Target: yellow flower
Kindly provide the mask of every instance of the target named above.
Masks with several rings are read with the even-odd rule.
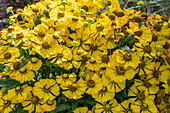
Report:
[[[35,76],[33,71],[32,73],[31,69],[30,71],[26,65],[24,67],[20,68],[20,69],[15,71],[9,75],[12,79],[15,79],[16,80],[21,82],[19,83],[23,83],[27,81],[33,80],[34,82],[34,78]]]
[[[58,85],[57,85],[55,80],[51,79],[40,79],[40,81],[35,83],[32,91],[34,95],[39,97],[41,99],[43,98],[45,101],[49,99],[49,100],[53,100],[55,97],[56,96],[58,96],[60,92],[58,91],[60,90]],[[53,96],[54,94],[55,96]]]
[[[87,69],[91,70],[95,70],[96,71],[100,69],[101,68],[100,63],[101,63],[101,59],[100,59],[96,57],[97,58],[91,57],[86,63],[86,65]]]
[[[42,106],[43,110],[46,111],[51,111],[55,109],[56,107],[56,103],[58,103],[54,100],[49,100],[45,101],[45,102]]]
[[[10,95],[6,95],[1,98],[0,99],[0,112],[3,113],[9,113],[13,111],[14,109],[15,111],[15,104],[14,104],[12,99]]]
[[[87,88],[83,86],[85,86],[85,84],[82,84],[82,80],[80,80],[75,83],[67,82],[66,84],[62,84],[61,87],[63,89],[62,93],[68,98],[73,99],[78,99],[82,97],[82,93],[83,95],[86,89]]]
[[[28,94],[29,94],[32,89],[33,88],[27,85],[22,85],[24,86],[17,86],[16,88],[9,90],[8,89],[8,93],[12,98],[15,103],[17,103],[21,102],[26,99]]]
[[[6,50],[4,51],[0,51],[2,52],[4,52],[0,54],[0,63],[4,64],[5,63],[13,62],[16,58],[20,56],[20,54],[19,49],[18,49],[14,47],[7,47],[7,50],[5,47],[1,48]]]
[[[111,99],[110,101],[109,99],[109,103],[103,102],[105,103],[97,103],[95,107],[95,112],[98,113],[103,113],[101,112],[106,113],[111,113],[111,112],[115,113],[119,113],[120,111],[120,106],[115,99]]]
[[[168,94],[170,94],[170,75],[167,80],[167,82],[164,82],[166,83],[161,85],[165,88],[165,93]]]
[[[32,113],[34,111],[37,113],[42,113],[44,109],[42,106],[43,100],[42,100],[37,96],[35,96],[30,93],[29,95],[28,93],[27,99],[22,102],[22,106],[24,107],[24,110],[29,110],[29,113]]]
[[[42,61],[35,57],[32,57],[30,61],[28,61],[27,66],[28,64],[28,69],[35,71],[39,70],[40,66],[41,68],[42,62]]]
[[[90,109],[89,111],[87,107],[80,107],[78,108],[77,108],[72,112],[77,113],[93,113]]]
[[[144,6],[146,4],[142,1],[140,1],[136,4],[139,6]]]
[[[61,76],[56,76],[56,82],[59,84],[63,84],[63,85],[67,83],[68,82],[72,83],[76,81],[77,75],[74,73],[68,74],[64,73],[66,74],[62,74]]]

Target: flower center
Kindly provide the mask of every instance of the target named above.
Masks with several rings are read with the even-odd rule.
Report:
[[[14,27],[10,26],[8,28],[8,33],[11,33],[14,29]]]
[[[12,56],[12,54],[8,52],[7,51],[4,55],[4,59],[10,59]]]
[[[34,96],[31,98],[31,102],[33,105],[37,105],[38,104],[40,99],[39,98],[38,96]]]
[[[32,5],[31,10],[35,13],[37,13],[39,11],[38,7],[34,6],[34,8]]]
[[[94,62],[95,64],[95,60],[92,58],[88,61],[93,64]]]
[[[77,53],[78,55],[82,55],[83,54],[83,50],[78,50]]]
[[[88,27],[88,22],[84,22],[84,27]]]
[[[85,77],[86,73],[85,72],[81,72],[79,73],[80,77]]]
[[[24,73],[28,70],[25,68],[21,68],[20,71],[20,73]]]
[[[153,34],[152,37],[152,41],[158,41],[158,35]]]
[[[46,92],[46,93],[51,91],[51,86],[46,84],[43,88],[43,91]]]
[[[69,86],[69,90],[75,92],[77,89],[77,85],[74,83],[73,83]]]
[[[20,62],[16,62],[14,63],[13,64],[13,68],[16,70],[18,70],[20,66]]]
[[[109,62],[109,56],[107,55],[103,55],[102,58],[102,62],[106,63]]]
[[[148,81],[144,81],[143,85],[147,88],[148,88],[152,86]]]
[[[90,50],[94,50],[93,51],[97,50],[97,45],[95,44],[91,44],[90,46]]]
[[[129,109],[127,108],[124,113],[133,113],[132,109]]]
[[[95,82],[93,80],[89,80],[87,83],[87,86],[91,88],[95,87]]]
[[[17,93],[19,93],[23,92],[23,88],[21,86],[17,86],[15,89],[16,94]]]
[[[43,30],[39,30],[38,35],[40,37],[44,37],[45,35],[45,31]]]
[[[75,16],[71,19],[74,21],[78,21],[78,17]]]
[[[80,8],[83,9],[84,9],[87,13],[89,9],[87,5],[84,5]]]
[[[155,30],[157,31],[161,31],[161,25],[159,24],[155,24],[154,27]]]
[[[143,31],[141,30],[134,32],[134,34],[140,37],[141,36],[142,36]]]
[[[148,104],[144,103],[143,102],[141,107],[143,110],[147,110],[148,108]]]
[[[12,102],[9,100],[5,100],[4,103],[4,107],[9,107],[10,106]]]
[[[139,100],[144,100],[145,99],[145,95],[142,93],[138,93],[136,98]]]
[[[62,77],[64,79],[68,79],[69,77],[69,75],[67,74],[63,74]]]
[[[96,26],[97,31],[102,31],[104,28],[105,27],[101,24],[100,24]]]
[[[108,91],[106,86],[103,86],[101,90],[99,91],[102,93],[104,93]]]
[[[115,16],[112,14],[111,13],[108,17],[110,18],[108,19],[115,20]]]
[[[145,47],[144,45],[143,51],[146,53],[150,53],[152,51],[152,47],[151,49],[150,45],[146,45]]]
[[[129,53],[127,53],[123,55],[124,60],[126,61],[130,61],[132,58],[131,54]]]
[[[46,104],[50,106],[53,105],[54,101],[55,100],[48,100],[47,99]]]
[[[123,17],[125,15],[123,11],[118,11],[117,14],[118,17]]]
[[[164,46],[162,46],[166,49],[169,49],[170,45],[170,44],[166,42]]]
[[[16,34],[16,38],[18,39],[22,39],[24,36],[24,35],[21,31],[21,33]]]
[[[139,63],[139,68],[144,68],[145,66],[145,61],[142,60],[140,64]]]
[[[160,105],[162,100],[161,97],[156,96],[154,100],[156,104],[157,103],[159,105]]]
[[[110,111],[111,109],[111,105],[109,104],[105,104],[104,107],[105,112],[106,111]]]
[[[160,77],[158,76],[162,73],[160,71],[156,70],[155,72],[154,70],[153,77],[155,77],[157,79]]]
[[[125,71],[124,67],[120,66],[118,67],[117,68],[116,72],[120,75],[124,75]]]
[[[62,58],[63,57],[63,53],[62,52],[58,52],[57,54],[57,58]]]
[[[37,63],[38,61],[39,60],[35,57],[31,58],[31,60],[32,63]]]
[[[63,11],[59,11],[58,13],[58,17],[64,17],[65,16]]]
[[[49,46],[48,41],[44,41],[46,42],[42,43],[42,47],[45,49],[49,49],[50,48],[50,44]]]
[[[59,39],[59,35],[58,34],[54,34],[53,37],[55,39]]]
[[[144,19],[148,19],[146,18],[148,17],[146,13],[144,13],[140,16]]]
[[[142,18],[140,16],[136,16],[135,19],[135,20],[137,23],[141,23],[142,22]]]
[[[163,15],[161,18],[162,20],[167,22],[169,19],[170,18],[166,15]]]

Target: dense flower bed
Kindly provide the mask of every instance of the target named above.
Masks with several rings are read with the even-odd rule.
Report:
[[[144,12],[133,10],[121,9],[117,0],[42,0],[35,4],[29,5],[22,9],[17,10],[16,14],[10,15],[10,25],[7,29],[3,29],[0,33],[0,61],[1,71],[0,75],[1,79],[0,104],[0,112],[5,113],[12,112],[25,113],[29,111],[29,113],[34,112],[38,113],[49,112],[57,113],[55,112],[96,113],[169,113],[170,107],[170,101],[169,97],[170,93],[170,40],[167,39],[170,33],[168,26],[170,20],[166,15],[162,16],[156,14],[149,16]],[[12,12],[11,6],[6,12]],[[21,16],[22,22],[16,19]],[[142,2],[137,3],[142,6]]]

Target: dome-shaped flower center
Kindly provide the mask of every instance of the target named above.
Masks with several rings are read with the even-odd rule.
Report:
[[[9,107],[10,106],[12,102],[9,100],[5,100],[4,103],[4,107]]]
[[[160,74],[161,74],[161,72],[157,70],[156,69],[153,73],[153,78],[154,76],[157,80],[158,79]]]
[[[84,9],[87,13],[89,9],[87,5],[84,5],[80,8],[83,9]]]
[[[108,91],[106,86],[103,86],[101,90],[99,91],[102,93],[104,93]]]
[[[82,55],[84,53],[83,50],[78,50],[77,53],[78,55]]]
[[[65,16],[63,11],[59,11],[58,13],[58,17],[64,17]]]
[[[4,59],[10,59],[12,56],[12,54],[8,52],[7,51],[4,55]]]
[[[148,104],[144,103],[142,103],[141,107],[143,110],[147,110],[148,108]]]
[[[110,6],[111,5],[111,1],[107,0],[107,5]]]
[[[20,66],[20,62],[16,62],[14,63],[13,64],[13,68],[16,70],[18,70]]]
[[[169,19],[170,18],[166,15],[163,15],[161,18],[162,20],[167,22]]]
[[[32,63],[37,63],[38,61],[39,60],[35,57],[31,58],[31,60]]]
[[[124,113],[133,113],[132,109],[129,109],[127,108]]]
[[[108,19],[115,20],[115,16],[112,14],[111,13],[108,17],[110,18]]]
[[[63,53],[61,51],[57,53],[57,58],[62,58],[63,57]]]
[[[28,70],[26,68],[22,68],[18,71],[20,71],[20,73],[24,73]]]
[[[43,87],[43,91],[46,92],[46,93],[51,91],[51,86],[47,84]]]
[[[39,30],[38,33],[39,38],[40,37],[44,37],[45,35],[45,31],[43,30]]]
[[[102,62],[105,63],[109,62],[109,56],[107,55],[103,55],[102,58]]]
[[[131,54],[129,53],[127,53],[123,55],[124,60],[126,61],[130,61],[132,58]]]
[[[78,21],[78,17],[75,16],[73,17],[72,18],[73,21]]]
[[[147,88],[148,88],[152,86],[148,81],[144,81],[143,85]]]
[[[163,27],[159,24],[155,24],[154,27],[155,30],[157,31],[161,31],[161,27]]]
[[[152,41],[158,41],[158,35],[154,34],[152,36]]]
[[[14,27],[10,26],[8,28],[8,33],[11,33],[14,29]]]
[[[69,90],[74,92],[75,91],[77,90],[77,85],[74,83],[73,83],[69,86]]]
[[[62,77],[64,79],[68,79],[69,77],[69,75],[67,74],[63,74]]]
[[[145,97],[144,93],[138,93],[136,98],[139,100],[144,100],[145,98]]]
[[[136,16],[135,19],[135,20],[137,23],[141,23],[142,22],[142,18],[140,16]]]
[[[86,73],[82,71],[82,72],[79,73],[80,78],[81,77],[85,77]]]
[[[16,34],[16,38],[18,39],[22,39],[24,36],[24,35],[21,31],[21,33]]]
[[[140,37],[141,36],[142,36],[143,31],[141,30],[134,32],[134,34]]]
[[[46,104],[50,106],[53,105],[54,101],[55,100],[48,100],[47,99]]]
[[[125,15],[123,11],[118,11],[117,14],[118,17],[123,17]]]
[[[162,46],[158,45],[157,44],[155,50],[158,52],[162,52],[163,50]]]
[[[111,105],[109,104],[105,104],[104,107],[105,112],[106,111],[110,111],[111,109]]]
[[[117,25],[116,22],[112,22],[111,26],[114,26],[112,25],[116,26]]]
[[[145,66],[145,61],[143,59],[139,65],[139,68],[144,68]]]
[[[15,89],[16,94],[17,93],[19,93],[23,92],[23,88],[21,86],[17,86]]]
[[[88,80],[87,82],[87,86],[91,88],[95,87],[95,82],[92,80]]]
[[[49,41],[44,41],[46,42],[42,43],[42,47],[45,49],[49,49],[50,47],[49,43],[47,42]]]
[[[144,13],[140,16],[144,19],[148,19],[146,18],[148,17],[146,13]]]
[[[84,22],[84,27],[88,27],[88,22]]]
[[[58,34],[54,34],[53,37],[55,39],[59,39],[59,35]]]
[[[88,61],[93,64],[93,63],[97,62],[93,59],[95,58],[92,58]]]
[[[94,50],[93,51],[97,50],[97,45],[95,44],[91,44],[90,46],[90,50]]]
[[[124,67],[121,66],[117,67],[117,71],[116,69],[117,74],[122,75],[124,75],[125,71]]]
[[[37,105],[38,104],[40,99],[39,98],[38,96],[34,96],[31,98],[31,102],[33,105]]]
[[[104,28],[105,27],[101,24],[100,24],[96,26],[97,31],[102,31]]]
[[[152,51],[152,47],[151,49],[150,45],[146,45],[145,47],[144,45],[143,51],[146,53],[150,53]]]
[[[161,97],[156,96],[154,100],[155,103],[159,105],[159,103],[160,105],[162,100]]]
[[[163,46],[165,49],[169,49],[170,48],[170,44],[166,42],[165,41],[165,45]]]

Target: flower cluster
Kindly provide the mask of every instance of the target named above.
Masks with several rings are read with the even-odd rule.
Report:
[[[82,103],[67,109],[75,113],[134,113],[169,113],[170,107],[170,45],[170,40],[167,38],[170,33],[170,28],[167,27],[170,20],[166,15],[162,16],[156,14],[149,16],[144,12],[133,10],[121,9],[118,0],[41,0],[38,3],[26,6],[24,9],[18,9],[16,13],[9,17],[12,21],[7,29],[0,30],[0,63],[1,65],[0,76],[2,87],[0,93],[0,112],[5,113],[11,112],[16,110],[40,113],[53,111],[61,104],[66,103],[66,105],[73,102]],[[91,107],[87,102],[91,101]],[[20,21],[16,20],[20,17]],[[14,83],[12,86],[10,82]],[[85,98],[92,98],[90,100]]]

